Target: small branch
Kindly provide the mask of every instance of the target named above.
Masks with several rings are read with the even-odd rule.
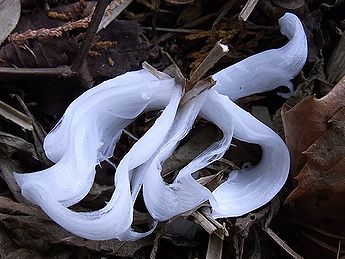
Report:
[[[176,28],[170,28],[154,27],[156,28],[148,27],[140,27],[144,30],[152,30],[154,29],[156,31],[170,32],[179,33],[198,33],[206,31],[204,30],[196,29],[192,29]]]
[[[207,21],[218,14],[214,13],[211,13],[211,14],[206,15],[191,22],[180,27],[180,28],[185,29],[192,28]],[[158,45],[158,44],[167,40],[172,37],[177,33],[174,32],[169,32],[159,37],[154,39],[150,42],[152,46]]]
[[[30,117],[17,110],[5,103],[1,101],[0,102],[0,116],[1,116],[11,121],[24,128],[28,130],[33,130],[33,128],[32,121]]]
[[[207,56],[196,69],[192,74],[189,81],[187,83],[186,88],[186,92],[192,88],[208,71],[210,69],[229,51],[228,46],[223,44],[218,41],[215,45],[213,49],[211,50]]]
[[[77,56],[72,65],[72,70],[74,71],[78,71],[82,64],[91,46],[93,39],[98,28],[108,3],[108,0],[98,0],[97,4],[90,23],[83,40],[83,44]]]
[[[236,4],[237,4],[238,0],[233,0],[235,1],[228,1],[221,9],[218,16],[212,25],[211,34],[212,41],[215,42],[215,35],[216,27],[217,25],[226,14],[228,12],[229,12],[232,7]]]
[[[324,248],[337,254],[337,253],[344,254],[345,252],[345,250],[338,249],[338,247],[334,247],[319,239],[311,235],[310,235],[303,231],[301,231],[302,234],[320,246]]]
[[[60,66],[62,67],[50,68],[20,68],[4,67],[0,67],[0,74],[1,78],[9,77],[26,76],[38,76],[36,77],[45,76],[51,76],[70,77],[72,76],[76,73],[73,73],[73,72],[69,66]]]
[[[156,259],[157,254],[159,245],[160,244],[160,240],[161,240],[165,233],[164,228],[162,228],[156,235],[156,236],[153,242],[153,247],[150,254],[150,259]]]

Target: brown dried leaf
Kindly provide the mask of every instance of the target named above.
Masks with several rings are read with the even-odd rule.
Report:
[[[290,150],[292,161],[292,176],[297,175],[298,185],[297,189],[292,192],[288,198],[287,202],[294,200],[303,195],[314,193],[325,190],[333,192],[341,192],[345,191],[345,182],[342,180],[345,167],[344,154],[345,156],[344,145],[345,141],[344,136],[344,126],[340,119],[345,119],[345,76],[324,98],[316,99],[313,97],[306,98],[291,109],[284,105],[282,111],[282,116],[287,144]]]
[[[324,133],[328,130],[329,125],[328,123],[336,112],[345,106],[345,77],[343,77],[335,87],[324,97],[320,99],[317,99],[311,96],[303,100],[292,108],[284,105],[282,111],[282,118],[284,126],[285,139],[290,151],[292,162],[291,171],[293,176],[296,176],[303,167],[307,161],[307,156],[300,155]]]
[[[308,156],[308,161],[296,178],[298,181],[298,187],[287,197],[287,202],[292,201],[302,196],[313,193],[316,193],[320,191],[341,192],[345,192],[345,179],[344,175],[345,171],[345,108],[343,108],[335,114],[330,121],[332,124],[331,128],[319,138],[304,152],[302,152]]]

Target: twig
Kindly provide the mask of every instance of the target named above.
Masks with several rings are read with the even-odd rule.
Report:
[[[33,127],[31,118],[17,110],[12,107],[1,101],[0,102],[0,115],[9,120],[24,128],[29,130],[33,130]]]
[[[208,247],[207,250],[206,259],[220,259],[222,258],[223,240],[220,238],[215,234],[211,234],[209,237]]]
[[[294,258],[297,259],[303,259],[303,257],[301,256],[296,252],[289,246],[277,235],[268,227],[266,228],[262,228],[272,239],[288,253]]]
[[[226,14],[238,1],[239,0],[231,0],[233,1],[228,1],[221,9],[217,17],[212,26],[211,33],[211,38],[214,43],[215,39],[215,28],[220,21]]]
[[[108,6],[105,11],[104,15],[98,27],[97,32],[98,32],[106,27],[123,11],[133,0],[113,0]]]
[[[258,2],[258,0],[248,0],[244,7],[241,11],[239,15],[239,20],[241,20],[246,21],[254,9]]]
[[[1,78],[11,77],[26,76],[35,76],[39,77],[44,76],[49,76],[70,77],[76,74],[71,70],[69,66],[60,66],[62,67],[50,68],[20,68],[4,67],[0,67],[0,74]]]
[[[215,44],[215,45],[204,60],[201,63],[193,72],[191,76],[189,81],[187,82],[186,91],[190,90],[196,83],[198,81],[207,73],[209,69],[210,69],[229,51],[228,46],[223,44],[222,45],[220,41]]]
[[[72,70],[74,71],[78,71],[82,64],[90,48],[95,34],[98,28],[106,8],[108,3],[108,0],[99,0],[97,3],[95,10],[91,19],[91,21],[83,39],[83,44],[77,56],[72,65]]]
[[[215,83],[211,76],[207,79],[201,80],[208,71],[210,69],[214,66],[216,62],[225,55],[229,51],[228,46],[220,43],[220,41],[215,44],[213,49],[211,50],[207,56],[201,63],[192,73],[191,77],[187,82],[185,86],[185,93],[183,97],[180,102],[180,106],[182,106],[198,95],[202,92],[212,87]]]
[[[153,242],[153,247],[150,254],[150,259],[155,259],[157,255],[159,244],[161,239],[165,233],[165,231],[163,227],[156,235],[156,236]]]
[[[154,27],[156,28],[148,27],[141,27],[142,29],[147,30],[152,30],[154,29],[156,31],[175,32],[173,33],[197,33],[204,32],[204,30],[194,29],[175,28],[170,28]]]
[[[195,20],[194,21],[184,25],[179,28],[184,28],[186,29],[191,28],[198,25],[203,23],[207,21],[211,18],[217,15],[217,13],[211,13]],[[151,41],[150,44],[154,46],[158,44],[167,40],[175,35],[177,33],[171,32],[169,32]]]
[[[324,242],[313,236],[308,234],[305,232],[301,231],[302,234],[317,244],[326,249],[335,253],[336,253],[340,252],[338,253],[344,254],[345,252],[345,250],[341,250],[341,248],[339,251],[337,247],[334,247]]]
[[[320,229],[304,222],[297,220],[298,219],[283,218],[283,219],[292,223],[297,224],[304,227],[319,233],[329,237],[332,238],[343,240],[345,240],[345,237],[343,236],[334,234],[322,229]]]

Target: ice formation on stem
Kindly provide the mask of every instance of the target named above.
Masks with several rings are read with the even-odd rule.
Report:
[[[163,221],[195,207],[208,199],[212,208],[212,216],[216,218],[242,215],[267,203],[282,187],[287,177],[289,169],[289,153],[283,141],[269,128],[232,102],[247,95],[271,90],[282,85],[286,86],[292,91],[291,79],[299,72],[305,62],[307,54],[307,42],[301,23],[295,15],[287,13],[280,20],[281,31],[291,40],[282,48],[263,52],[248,58],[215,74],[216,85],[211,89],[203,92],[179,108],[179,104],[182,93],[181,87],[169,76],[161,74],[159,79],[145,70],[130,72],[104,82],[81,95],[67,109],[63,117],[45,139],[44,147],[47,155],[56,164],[46,170],[25,174],[15,173],[15,178],[22,191],[23,196],[32,202],[39,205],[54,221],[72,233],[88,239],[101,240],[116,238],[123,240],[132,240],[140,238],[151,233],[158,221]],[[96,165],[112,156],[114,149],[123,129],[144,111],[165,109],[151,128],[137,142],[123,158],[117,168],[114,180],[116,188],[110,200],[103,209],[91,212],[75,212],[68,208],[82,199],[89,191],[94,180]],[[212,145],[181,170],[172,184],[165,183],[160,174],[162,162],[168,158],[181,140],[189,131],[198,115],[216,124],[223,132],[223,138]],[[194,179],[193,173],[220,158],[229,147],[233,137],[244,141],[261,145],[263,153],[261,161],[257,166],[230,172],[228,180],[211,192]],[[155,220],[150,231],[143,233],[138,233],[131,228],[133,217],[133,205],[142,186],[145,203],[149,212]]]

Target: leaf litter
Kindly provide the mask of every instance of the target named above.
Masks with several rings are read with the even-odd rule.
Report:
[[[226,2],[212,5],[207,1],[166,1],[171,5],[140,0],[127,6],[119,17],[96,35],[81,72],[66,79],[62,73],[46,78],[34,75],[21,74],[1,79],[0,96],[2,101],[23,112],[8,96],[14,93],[22,96],[29,109],[46,130],[50,129],[67,105],[69,100],[95,83],[130,70],[138,69],[143,61],[148,61],[160,69],[170,64],[162,48],[169,52],[184,74],[190,74],[210,51],[215,40],[228,36],[227,42],[231,47],[229,53],[217,63],[217,68],[233,63],[249,55],[274,46],[280,46],[283,39],[275,40],[279,31],[273,22],[284,12],[294,10],[304,19],[309,35],[311,49],[307,64],[301,75],[295,80],[296,90],[295,98],[288,100],[288,104],[298,104],[289,111],[283,110],[284,132],[293,158],[291,176],[297,176],[298,186],[287,186],[281,194],[282,200],[293,197],[294,205],[275,209],[273,220],[267,207],[243,217],[222,222],[229,229],[242,229],[235,238],[226,237],[224,241],[234,248],[222,247],[223,258],[231,254],[243,259],[256,254],[271,258],[275,253],[283,253],[263,236],[262,225],[267,229],[269,219],[269,232],[273,230],[305,258],[322,258],[329,250],[314,240],[321,240],[333,244],[334,239],[329,240],[313,232],[314,241],[299,237],[285,230],[283,220],[286,216],[296,215],[296,219],[310,223],[315,228],[343,235],[343,212],[339,213],[336,209],[343,207],[342,195],[344,186],[343,168],[344,116],[343,93],[338,84],[328,96],[317,100],[309,95],[325,95],[342,72],[337,59],[328,60],[333,50],[338,52],[332,56],[339,57],[344,53],[335,43],[339,41],[339,30],[344,32],[343,15],[336,10],[345,7],[341,6],[324,8],[325,3],[308,3],[304,1],[294,1],[288,6],[281,1],[259,2],[250,13],[246,23],[236,20],[243,7],[256,1],[239,1],[222,16],[221,22],[213,28],[207,21],[212,23]],[[69,234],[54,223],[36,207],[25,203],[11,175],[11,171],[23,171],[22,167],[42,167],[38,159],[33,138],[1,119],[0,130],[4,131],[1,136],[1,175],[5,181],[0,202],[1,220],[1,256],[7,258],[29,257],[46,258],[63,258],[87,256],[91,258],[112,255],[148,259],[153,243],[152,237],[132,243],[113,240],[102,242],[84,240]],[[49,68],[54,69],[72,64],[82,43],[82,34],[89,25],[85,19],[94,5],[95,1],[67,1],[47,1],[51,7],[46,14],[41,6],[35,9],[26,9],[13,34],[2,45],[0,51],[1,66],[16,68]],[[184,258],[188,256],[204,257],[207,253],[207,233],[198,230],[193,236],[193,243],[182,233],[180,237],[165,235],[164,242],[157,242],[156,258]],[[187,163],[202,148],[204,139],[194,132],[176,152],[168,164],[169,172]],[[82,207],[94,206],[105,201],[111,191],[111,182],[103,181],[101,185],[96,183],[90,194],[82,203]],[[282,105],[284,100],[270,101],[272,94],[268,93],[252,99],[239,100],[250,109],[263,105],[273,115]],[[234,166],[242,166],[242,160],[257,162],[261,152],[255,148],[245,146],[238,158],[226,153],[224,158],[230,163],[237,160]],[[205,32],[192,33],[167,33],[155,31],[155,27],[177,28],[178,20],[186,25],[198,20],[207,22],[191,27]],[[194,2],[198,5],[198,12],[190,16],[186,11],[179,20],[181,7],[184,11],[187,4]],[[285,116],[292,110],[297,110],[304,103],[310,103],[302,110],[296,111],[295,116],[301,115],[299,120],[288,121]],[[139,131],[138,137],[145,131],[145,122],[133,125],[131,132]],[[212,138],[218,135],[211,126],[202,127],[206,136]],[[204,175],[213,177],[218,172],[209,167]],[[146,14],[139,23],[127,17],[139,17],[141,12]],[[23,41],[16,41],[15,35],[31,36]],[[132,141],[121,139],[122,145],[126,150]],[[54,29],[62,27],[60,35],[54,36]],[[29,30],[41,30],[42,34],[30,34]],[[58,96],[54,104],[63,108],[56,109],[51,101]],[[294,226],[297,231],[312,231],[307,228],[301,229]],[[152,30],[140,29],[144,26],[152,26]],[[59,85],[65,81],[68,91]],[[105,169],[100,167],[99,174],[106,174]],[[54,92],[46,89],[56,84]],[[220,171],[222,166],[212,165]],[[325,100],[320,110],[320,100]],[[42,106],[42,100],[46,100],[46,106]],[[183,249],[181,244],[185,244],[188,249]],[[326,69],[330,82],[326,80]],[[241,149],[241,143],[237,143],[237,148]],[[308,99],[299,103],[305,96]],[[152,9],[156,14],[150,16]],[[27,81],[23,84],[23,75]],[[334,196],[333,192],[341,192]]]

